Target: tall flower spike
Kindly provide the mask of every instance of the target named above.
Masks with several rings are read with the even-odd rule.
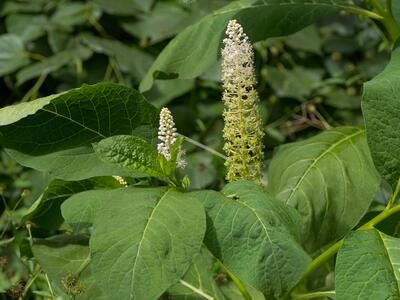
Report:
[[[159,126],[158,137],[161,142],[157,145],[157,149],[158,153],[163,155],[167,160],[171,160],[171,154],[172,148],[176,142],[177,134],[174,121],[171,113],[168,108],[162,108],[160,114],[160,119]],[[177,165],[179,168],[183,168],[186,166],[186,162],[184,158],[184,151],[180,148],[177,159]]]
[[[230,20],[227,27],[226,33],[227,37],[223,40],[224,46],[222,50],[222,70],[224,113],[223,113],[225,124],[223,134],[225,141],[224,150],[228,157],[225,164],[229,168],[225,179],[232,181],[240,179],[255,180],[260,179],[261,175],[260,170],[262,165],[263,153],[263,136],[262,123],[259,112],[258,105],[259,101],[257,92],[255,89],[256,82],[253,63],[254,57],[252,46],[243,30],[242,26],[235,20]]]

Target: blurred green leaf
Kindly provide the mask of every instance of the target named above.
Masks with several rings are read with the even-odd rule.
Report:
[[[14,34],[5,34],[0,36],[0,75],[5,75],[10,73],[28,64],[29,64],[29,60],[24,53],[24,44],[22,39],[18,36]]]
[[[320,36],[317,26],[312,25],[294,34],[288,36],[283,39],[284,42],[293,49],[305,51],[313,53],[320,55],[322,54],[322,48],[323,42]]]
[[[280,69],[268,66],[267,69],[268,73],[267,78],[268,83],[271,85],[275,92],[279,97],[291,97],[296,99],[300,99],[309,95],[313,89],[317,88],[320,84],[322,78],[323,72],[321,69],[308,69],[301,67],[297,66],[292,69]]]
[[[107,0],[93,0],[97,4],[108,13],[112,14],[121,15],[136,15],[140,11],[148,11],[153,4],[153,0],[113,0],[112,2]]]
[[[103,38],[100,38],[90,34],[83,34],[82,37],[83,42],[87,44],[92,50],[99,53],[103,53],[110,56],[115,57],[121,70],[129,73],[135,78],[139,81],[144,75],[150,66],[153,61],[153,57],[149,54],[139,49],[135,46],[128,46],[116,40],[112,40]]]
[[[6,18],[5,22],[8,32],[17,35],[25,42],[32,41],[44,35],[46,31],[46,26],[48,23],[46,16],[40,15],[18,14],[11,14]]]
[[[85,60],[89,58],[92,54],[91,50],[87,48],[82,46],[78,46],[78,47],[60,52],[48,58],[46,58],[39,62],[33,64],[21,70],[17,74],[17,84],[20,85],[29,80],[55,71],[70,63],[76,62],[76,60]]]

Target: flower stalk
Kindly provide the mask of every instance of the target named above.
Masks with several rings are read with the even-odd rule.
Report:
[[[224,110],[223,114],[225,125],[223,132],[225,143],[223,148],[228,158],[225,164],[228,169],[226,177],[227,181],[233,181],[241,179],[252,180],[258,180],[262,177],[260,170],[262,165],[263,153],[263,133],[261,120],[258,107],[259,100],[257,92],[255,89],[256,82],[253,62],[254,58],[253,50],[252,46],[243,30],[242,26],[235,20],[231,20],[228,24],[226,32],[227,38],[223,39],[224,47],[222,50],[222,68],[223,94]]]

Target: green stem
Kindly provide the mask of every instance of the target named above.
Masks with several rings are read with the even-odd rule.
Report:
[[[24,96],[21,101],[22,102],[29,101],[36,98],[38,94],[40,88],[43,84],[46,79],[48,74],[46,73],[45,73],[41,75],[40,76],[34,85]]]
[[[318,292],[314,292],[298,295],[294,295],[292,299],[294,300],[303,299],[307,299],[324,297],[328,297],[332,299],[335,299],[335,291],[320,291]]]
[[[186,141],[205,150],[225,160],[228,158],[226,156],[211,148],[190,138],[186,136],[179,134],[179,136],[183,137]]]
[[[239,290],[245,300],[252,300],[252,298],[251,296],[244,285],[241,280],[226,267],[222,262],[218,260],[219,263],[222,268],[228,275],[232,280],[236,286]]]
[[[313,260],[304,273],[300,282],[304,280],[308,275],[318,268],[336,254],[339,249],[342,245],[344,239],[341,239],[333,245],[326,250],[320,255]],[[357,229],[357,231],[371,229],[378,224],[389,217],[398,212],[400,212],[400,204],[391,208],[383,210],[383,211],[368,222]]]
[[[24,299],[30,288],[34,282],[40,274],[41,273],[41,269],[39,267],[28,281],[25,286],[24,289],[22,296],[18,299]]]
[[[91,258],[89,254],[83,263],[82,263],[76,273],[79,276],[83,271],[89,264],[91,260]]]
[[[390,209],[392,206],[393,208],[393,206],[400,191],[400,178],[399,178],[396,185],[395,190],[391,197],[390,198],[386,207],[386,209]]]
[[[385,27],[390,37],[391,42],[394,43],[400,35],[400,28],[396,21],[394,19],[391,13],[391,9],[386,9],[380,0],[369,0],[370,3],[383,18],[380,21]]]
[[[55,299],[55,295],[52,287],[47,274],[45,272],[45,276],[47,284],[49,288],[50,293],[52,297],[52,299]]]

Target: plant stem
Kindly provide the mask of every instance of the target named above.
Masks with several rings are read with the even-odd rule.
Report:
[[[391,196],[386,207],[386,209],[390,209],[393,206],[400,191],[400,178],[399,178],[396,185],[395,190]]]
[[[47,274],[45,272],[45,276],[49,289],[49,290],[51,294],[53,299],[55,299],[54,291],[53,290]]]
[[[396,21],[394,19],[391,12],[391,9],[386,9],[380,0],[369,0],[370,3],[383,18],[380,21],[385,27],[390,37],[391,42],[394,43],[400,35],[400,28]]]
[[[332,299],[334,299],[335,295],[335,291],[321,291],[317,292],[313,292],[299,295],[294,295],[292,299],[294,300],[303,299],[307,299],[324,297],[328,297]]]
[[[218,260],[219,263],[223,270],[225,271],[235,284],[236,286],[239,290],[245,300],[252,300],[252,298],[251,296],[244,285],[241,280],[226,267],[222,262]]]
[[[77,271],[76,274],[79,276],[83,271],[89,264],[91,260],[91,258],[89,254],[88,256],[85,260],[81,265]]]
[[[226,156],[211,148],[190,138],[186,136],[179,134],[182,137],[188,142],[205,150],[225,160],[228,158]]]
[[[301,280],[299,282],[303,281],[309,274],[319,267],[336,254],[339,249],[343,244],[344,239],[341,239],[313,260],[304,273]],[[371,229],[378,224],[387,218],[400,211],[400,204],[390,208],[384,209],[382,212],[366,223],[357,229],[356,231],[363,230]]]
[[[46,73],[45,73],[41,75],[40,76],[34,85],[25,95],[22,99],[21,102],[29,101],[37,97],[40,87],[41,87],[46,79],[48,74]]]
[[[40,274],[41,273],[41,269],[39,267],[28,281],[25,286],[24,289],[22,296],[18,299],[24,299],[27,293],[32,285],[36,279]]]

